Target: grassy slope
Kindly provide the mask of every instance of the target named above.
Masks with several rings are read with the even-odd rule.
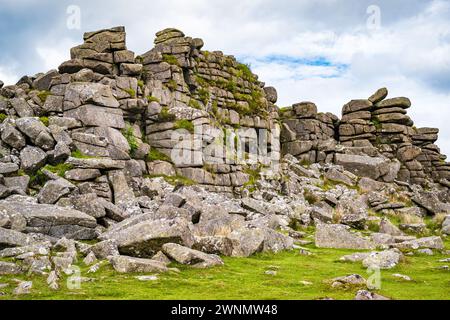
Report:
[[[301,256],[295,251],[276,254],[263,254],[248,258],[224,258],[225,266],[206,270],[200,270],[179,266],[181,273],[172,273],[160,275],[158,281],[142,282],[137,280],[134,275],[124,275],[114,272],[110,266],[104,266],[96,274],[86,274],[86,267],[82,267],[82,276],[97,279],[92,282],[83,283],[80,290],[70,291],[66,289],[65,281],[61,281],[61,289],[55,292],[47,288],[44,277],[34,276],[32,295],[19,297],[23,299],[202,299],[314,299],[328,297],[339,299],[353,299],[356,289],[345,291],[330,288],[323,280],[352,273],[358,273],[365,277],[369,276],[360,263],[344,263],[335,261],[343,255],[353,252],[349,250],[319,249],[310,246],[310,250],[316,255],[310,256]],[[394,269],[382,271],[382,288],[379,293],[394,299],[450,299],[450,271],[432,269],[445,264],[437,261],[445,256],[435,255],[433,256],[418,256],[410,257]],[[413,277],[414,282],[405,282],[392,277],[395,272]],[[27,279],[27,276],[13,277],[0,276],[0,283],[12,283],[12,279]],[[0,299],[16,299],[11,294],[12,286],[0,290],[7,294]],[[264,271],[277,267],[279,272],[274,276],[266,275]],[[303,279],[312,283],[310,287],[300,283]]]

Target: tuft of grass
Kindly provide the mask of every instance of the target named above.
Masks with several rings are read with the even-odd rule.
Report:
[[[39,119],[44,125],[48,127],[49,125],[49,118],[45,116],[40,117]]]
[[[42,103],[45,103],[47,98],[53,94],[49,91],[41,91],[37,93],[37,97],[40,99]]]
[[[121,89],[127,93],[132,97],[130,98],[135,98],[136,96],[136,91],[134,89],[130,88],[126,89]]]
[[[122,132],[123,135],[126,139],[130,147],[130,149],[129,151],[131,156],[133,156],[138,148],[139,148],[139,144],[138,141],[134,135],[133,128],[128,123],[126,127],[126,128],[123,129]]]
[[[176,91],[178,87],[178,85],[176,81],[172,79],[170,80],[166,83],[166,86],[172,91]]]
[[[190,99],[189,103],[189,107],[200,110],[201,108],[202,110],[201,106],[198,101],[194,99]]]
[[[244,183],[243,187],[247,189],[251,192],[256,191],[257,187],[257,183],[261,178],[261,167],[259,167],[255,169],[250,168],[246,168],[242,171],[245,173],[249,176],[248,182]]]
[[[144,89],[145,84],[143,80],[138,80],[137,83],[138,87],[141,88],[142,92]]]
[[[210,93],[207,89],[201,88],[197,90],[197,92],[199,99],[205,105],[207,104],[210,98]]]
[[[88,155],[86,155],[81,151],[77,149],[78,150],[72,151],[71,155],[73,158],[84,159],[89,159],[96,158]]]
[[[9,116],[4,113],[0,113],[0,123],[3,123],[6,119],[6,118]]]
[[[149,103],[154,102],[160,103],[160,100],[157,98],[152,96],[148,96],[146,97]]]
[[[316,204],[320,200],[318,196],[314,194],[311,190],[305,188],[303,194],[305,199],[308,203],[312,205]]]
[[[168,156],[157,149],[152,147],[148,155],[147,156],[147,161],[151,162],[156,161],[161,161],[172,162],[172,159]]]
[[[175,120],[176,118],[176,116],[170,113],[168,107],[163,107],[161,110],[160,114],[158,116],[158,120],[161,122],[170,122]]]
[[[69,164],[63,163],[52,166],[54,165],[46,165],[43,169],[47,170],[58,175],[60,177],[64,177],[66,172],[74,168],[73,167],[73,166]]]
[[[190,133],[194,133],[194,125],[192,122],[192,121],[185,119],[180,119],[175,122],[174,128],[177,129],[184,129],[190,132]]]
[[[250,82],[254,82],[256,81],[256,77],[255,76],[251,70],[251,68],[250,64],[246,64],[240,63],[237,65],[237,69],[238,71],[237,76],[242,78]]]
[[[155,178],[160,177],[164,178],[165,181],[172,185],[177,186],[189,186],[196,185],[197,183],[191,179],[188,178],[180,175],[171,176],[163,175],[149,175],[146,177],[151,178]]]
[[[171,65],[174,65],[179,66],[179,62],[177,58],[173,55],[167,54],[163,54],[163,61]]]

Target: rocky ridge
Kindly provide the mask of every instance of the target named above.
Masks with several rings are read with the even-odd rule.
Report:
[[[49,287],[57,289],[59,276],[77,262],[79,252],[94,273],[105,259],[119,272],[168,272],[172,261],[200,268],[222,265],[221,256],[247,257],[259,252],[291,250],[313,241],[317,247],[372,250],[357,257],[345,258],[387,269],[401,262],[403,255],[416,253],[420,250],[444,250],[442,238],[450,233],[450,166],[436,145],[438,129],[414,127],[406,111],[412,105],[408,98],[386,99],[388,92],[383,88],[367,99],[351,101],[343,107],[342,119],[330,113],[320,113],[313,102],[301,102],[283,110],[276,107],[277,91],[258,80],[248,67],[221,52],[202,51],[203,40],[187,37],[177,29],[166,29],[157,33],[154,48],[139,56],[127,49],[125,28],[118,27],[84,34],[84,44],[71,49],[71,58],[56,70],[21,78],[16,85],[5,86],[0,81],[0,258],[14,258],[14,262],[0,262],[0,274],[34,273],[48,276]],[[95,245],[82,242],[96,239]],[[306,233],[313,226],[314,234]]]

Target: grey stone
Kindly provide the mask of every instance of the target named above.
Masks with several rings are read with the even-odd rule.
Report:
[[[402,250],[403,249],[416,249],[425,248],[441,250],[445,247],[444,246],[442,239],[438,236],[431,236],[433,237],[428,237],[417,239],[406,241],[396,244],[395,243],[395,247]]]
[[[39,203],[48,204],[53,204],[57,202],[60,198],[67,195],[77,187],[63,178],[58,178],[60,179],[48,181],[40,191],[37,197]]]
[[[23,133],[30,138],[33,143],[37,146],[45,150],[51,150],[54,146],[55,142],[50,133],[48,129],[38,118],[27,117],[23,117],[16,120],[16,127]]]
[[[34,115],[33,109],[30,106],[24,98],[14,98],[10,100],[10,103],[16,112],[21,118],[26,117],[33,117]]]
[[[380,230],[378,230],[382,233],[385,233],[394,236],[403,236],[404,234],[400,229],[391,223],[388,219],[385,218],[384,217],[380,223]]]
[[[367,177],[376,180],[382,176],[388,173],[390,161],[386,159],[378,157],[363,156],[357,155],[340,154],[336,154],[335,159],[335,163],[344,167],[348,171],[358,176]]]
[[[1,139],[6,143],[12,147],[16,149],[21,150],[26,145],[26,141],[23,135],[9,123],[5,123],[2,130],[1,135]]]
[[[30,244],[32,240],[30,237],[20,232],[3,228],[0,228],[0,249],[8,248],[13,247],[21,247],[26,246]]]
[[[68,85],[66,89],[64,105],[64,110],[72,109],[78,107],[82,105],[93,104],[106,107],[113,108],[118,108],[119,104],[113,95],[110,87],[106,85],[98,83],[75,82]]]
[[[18,165],[14,163],[0,163],[0,174],[8,174],[13,173],[18,171],[19,169]]]
[[[364,267],[367,268],[373,267],[383,269],[391,269],[395,267],[400,261],[403,255],[399,252],[394,250],[386,250],[388,251],[376,252],[372,253],[362,261]]]
[[[349,275],[335,278],[330,281],[333,288],[344,288],[362,286],[366,286],[367,282],[363,277],[357,274],[353,274]]]
[[[154,260],[137,258],[125,256],[113,256],[110,261],[113,267],[117,272],[122,273],[138,273],[157,272],[159,273],[169,271],[165,264],[159,261]]]
[[[22,274],[24,271],[20,266],[14,263],[0,261],[0,275],[13,275]]]
[[[32,287],[33,283],[32,281],[21,281],[18,285],[13,291],[14,296],[15,295],[19,295],[30,294],[31,292]]]
[[[359,290],[356,295],[354,299],[355,300],[392,300],[388,298],[383,296],[376,293],[365,290]]]
[[[92,169],[108,170],[117,169],[124,169],[125,166],[123,162],[115,160],[107,159],[108,158],[102,159],[92,158],[82,159],[70,157],[66,162],[66,163],[71,165],[75,167],[75,168]]]
[[[96,169],[74,169],[67,171],[65,174],[65,178],[70,180],[79,181],[83,181],[92,180],[96,178],[101,176],[101,174],[100,170]]]
[[[98,200],[98,196],[94,193],[84,194],[75,196],[71,198],[71,203],[75,209],[85,213],[92,217],[97,218],[101,218],[106,216],[106,212],[104,207]]]
[[[174,220],[162,220],[144,221],[124,229],[120,231],[109,234],[107,238],[116,240],[121,254],[126,254],[141,257],[151,257],[156,253],[161,250],[163,244],[168,243],[176,243],[190,247],[194,242],[189,223],[183,219],[176,219]]]
[[[98,259],[106,259],[112,256],[118,256],[119,254],[117,244],[115,240],[105,240],[93,245],[93,246],[88,249],[92,252],[93,252]]]
[[[107,108],[99,106],[93,105],[83,105],[83,106],[64,112],[64,116],[74,118],[82,122],[86,126],[110,127],[113,128],[121,129],[125,128],[125,123],[123,119],[122,110],[118,109]]]
[[[202,252],[185,247],[178,244],[171,243],[167,243],[162,246],[162,251],[169,257],[182,264],[190,265],[197,268],[207,268],[220,265],[223,265],[223,262],[218,255],[208,254]]]
[[[46,91],[50,90],[51,84],[52,79],[60,74],[58,72],[57,70],[51,70],[46,73],[41,75],[34,80],[33,83],[33,88],[34,88],[40,91]]]
[[[375,104],[383,100],[387,97],[388,93],[388,92],[387,88],[381,88],[377,90],[372,96],[367,99],[374,104]]]
[[[18,215],[24,218],[26,222],[25,231],[30,232],[41,233],[55,237],[63,237],[84,240],[92,239],[95,235],[96,220],[85,213],[71,209],[52,205],[39,204],[23,202],[7,201],[0,201],[0,211],[10,215]]]
[[[317,247],[322,248],[364,249],[374,249],[374,244],[370,241],[357,234],[353,233],[349,231],[349,227],[344,225],[334,224],[329,225],[321,223],[316,226],[315,241]]]
[[[36,147],[26,146],[20,153],[21,164],[21,168],[26,172],[30,172],[31,173],[36,171],[44,166],[47,158],[47,154],[41,149]]]
[[[399,107],[405,109],[409,108],[411,106],[411,102],[410,99],[404,97],[400,97],[398,98],[386,99],[386,100],[376,103],[375,106],[377,109],[380,108],[386,108]]]

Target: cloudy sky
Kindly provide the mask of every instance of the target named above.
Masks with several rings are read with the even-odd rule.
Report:
[[[223,51],[251,64],[253,70],[262,80],[278,89],[280,107],[303,101],[314,101],[321,111],[328,111],[339,114],[343,104],[352,99],[369,97],[379,87],[387,86],[391,96],[408,96],[414,104],[409,112],[417,126],[432,126],[441,128],[439,144],[442,150],[450,156],[450,0],[236,0],[218,1],[196,0],[130,0],[126,1],[106,0],[94,1],[78,0],[0,0],[0,79],[9,84],[15,83],[23,74],[32,74],[55,68],[69,57],[69,49],[82,42],[82,32],[120,25],[126,26],[128,48],[138,53],[144,53],[152,47],[155,32],[167,27],[177,27],[188,35],[205,39],[205,49]],[[79,25],[77,18],[78,8],[80,15]]]

